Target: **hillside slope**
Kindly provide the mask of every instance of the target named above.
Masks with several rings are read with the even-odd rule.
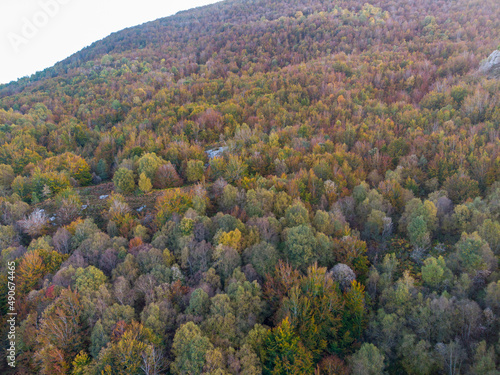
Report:
[[[495,374],[500,363],[500,270],[500,81],[480,67],[482,61],[500,47],[500,8],[495,0],[299,1],[231,0],[192,10],[117,32],[46,70],[0,88],[0,326],[2,337],[7,336],[7,311],[17,311],[17,362],[15,370],[2,361],[0,372],[22,374],[261,374],[403,374]],[[16,269],[16,301],[9,297],[11,267]]]

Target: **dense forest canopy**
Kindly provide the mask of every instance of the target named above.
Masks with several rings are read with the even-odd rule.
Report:
[[[488,73],[483,61],[500,48],[500,9],[497,0],[342,1],[310,0],[228,0],[115,33],[44,71],[0,87],[0,328],[3,354],[9,347],[8,311],[16,311],[16,368],[2,360],[0,372],[7,374],[445,374],[500,375],[500,84],[497,66]]]

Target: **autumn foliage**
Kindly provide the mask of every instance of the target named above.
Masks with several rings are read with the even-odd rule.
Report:
[[[195,9],[115,33],[44,71],[0,87],[0,334],[6,338],[10,269],[15,266],[18,361],[15,371],[0,363],[1,374],[386,374],[496,374],[499,367],[500,145],[500,81],[485,73],[481,62],[500,47],[500,8],[495,0],[354,1],[346,0],[235,1]]]

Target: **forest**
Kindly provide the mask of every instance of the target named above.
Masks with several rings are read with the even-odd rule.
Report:
[[[485,67],[488,56],[500,53],[500,8],[497,0],[337,0],[227,0],[117,32],[37,74],[0,86],[0,318],[0,374],[85,375],[282,375],[400,375],[500,375],[500,74]],[[15,330],[15,361],[8,358]]]

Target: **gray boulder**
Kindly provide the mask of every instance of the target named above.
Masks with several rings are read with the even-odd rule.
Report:
[[[481,63],[480,70],[481,72],[491,78],[500,78],[500,50],[496,50],[491,53],[489,57]]]

